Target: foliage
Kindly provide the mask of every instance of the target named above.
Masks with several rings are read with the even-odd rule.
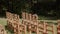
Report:
[[[7,10],[14,13],[21,14],[21,12],[25,10],[26,12],[35,13],[39,15],[49,16],[54,17],[54,16],[57,17],[55,16],[60,17],[59,13],[60,15],[60,9],[59,11],[60,7],[60,3],[59,5],[60,2],[57,0],[58,1],[54,0],[50,0],[46,1],[42,0],[1,0],[0,3],[1,4],[0,7],[0,14],[2,11],[2,13],[6,11]]]

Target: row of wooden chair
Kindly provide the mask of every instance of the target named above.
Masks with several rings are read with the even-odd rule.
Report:
[[[35,34],[39,34],[39,32],[43,32],[43,34],[48,34],[48,31],[52,32],[52,34],[54,34],[54,29],[53,31],[54,27],[54,24],[51,25],[53,26],[49,25],[47,24],[49,23],[43,22],[39,22],[38,17],[36,14],[32,14],[34,15],[23,12],[22,15],[22,24],[25,24],[28,28],[28,32],[30,30],[32,33],[33,31],[37,33]],[[51,27],[52,28],[52,30],[48,30],[47,27]],[[30,28],[30,29],[29,30],[29,28]]]
[[[11,29],[14,30],[14,34],[22,34],[23,31],[25,34],[27,34],[27,30],[29,32],[29,34],[32,34],[32,32],[36,33],[36,34],[40,34],[40,32],[42,32],[42,34],[49,34],[49,32],[48,31],[52,32],[52,34],[55,34],[55,32],[54,32],[54,24],[49,25],[47,22],[44,21],[44,22],[42,22],[38,20],[38,16],[36,14],[29,14],[30,13],[22,12],[22,19],[21,20],[22,20],[22,22],[20,21],[19,15],[8,12],[6,12],[6,16],[7,16],[8,28],[10,28]],[[57,27],[57,33],[60,33],[60,32],[58,32],[60,30],[60,26],[58,25],[59,27]],[[47,28],[50,27],[51,29]],[[60,24],[58,23],[58,24]]]

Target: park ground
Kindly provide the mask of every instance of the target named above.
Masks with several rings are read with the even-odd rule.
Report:
[[[12,32],[7,29],[6,28],[5,26],[7,25],[7,21],[6,18],[0,18],[0,24],[2,24],[4,26],[8,34],[14,34]],[[40,21],[52,22],[56,23],[58,21],[54,20],[42,20]],[[56,25],[54,26],[55,34],[57,34],[56,31],[57,33]],[[49,34],[51,34],[50,32]]]

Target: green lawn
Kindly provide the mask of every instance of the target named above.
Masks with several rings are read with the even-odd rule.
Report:
[[[0,18],[0,24],[3,24],[1,25],[6,26],[7,24],[7,22],[5,18]],[[57,32],[56,25],[55,24],[54,29],[55,33],[53,34],[57,34]],[[6,28],[7,33],[10,34],[14,34],[12,33],[8,30]],[[49,21],[48,19],[47,21]],[[50,32],[49,34],[51,34]],[[46,21],[46,20],[45,19],[45,21]],[[51,20],[50,19],[50,21],[51,21]]]

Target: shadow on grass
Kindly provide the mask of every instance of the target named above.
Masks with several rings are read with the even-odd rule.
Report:
[[[14,33],[13,30],[12,30],[6,27],[8,26],[6,24],[5,29],[6,31],[7,29],[7,33],[10,32],[12,34]]]

